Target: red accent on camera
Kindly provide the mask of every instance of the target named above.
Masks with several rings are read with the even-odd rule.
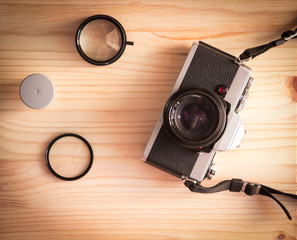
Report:
[[[218,86],[217,91],[220,95],[222,95],[226,94],[228,89],[224,86],[220,85],[222,86]]]

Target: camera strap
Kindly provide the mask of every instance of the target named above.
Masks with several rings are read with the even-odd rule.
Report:
[[[275,40],[263,45],[252,48],[246,49],[236,60],[236,62],[242,64],[240,63],[246,62],[250,60],[263,53],[272,48],[283,44],[289,40],[292,39],[297,38],[297,27],[294,31],[292,30],[287,31],[282,34],[280,39]]]
[[[240,179],[235,179],[222,181],[211,187],[205,187],[201,185],[197,182],[192,179],[186,178],[188,177],[183,177],[184,185],[189,188],[192,192],[205,193],[214,193],[223,191],[228,190],[232,192],[243,192],[247,195],[251,196],[259,194],[271,198],[278,203],[278,204],[283,210],[289,219],[289,220],[293,220],[289,212],[286,208],[273,194],[283,195],[297,200],[297,195],[283,192],[269,187],[267,186],[250,182],[246,182]]]
[[[289,212],[286,208],[273,194],[283,195],[297,200],[297,195],[283,192],[269,187],[267,186],[250,182],[246,182],[240,179],[235,179],[222,181],[211,187],[204,187],[198,182],[192,179],[183,176],[182,179],[186,187],[193,192],[204,193],[214,193],[223,191],[228,190],[232,192],[243,192],[247,195],[252,196],[257,194],[269,197],[278,203],[278,204],[283,210],[289,219],[289,220],[293,220]],[[297,28],[293,31],[290,30],[285,32],[281,35],[281,38],[263,45],[252,48],[246,49],[235,61],[240,64],[244,62],[248,61],[263,53],[272,48],[283,44],[291,39],[297,38]]]

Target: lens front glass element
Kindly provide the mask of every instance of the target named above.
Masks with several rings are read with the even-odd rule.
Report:
[[[219,121],[219,113],[218,109],[214,103],[212,99],[207,96],[199,94],[197,95],[193,94],[191,95],[186,95],[179,99],[175,106],[172,110],[174,113],[171,117],[172,126],[174,126],[176,131],[182,138],[193,141],[200,141],[205,139],[209,137],[216,129],[218,125]]]
[[[175,92],[168,100],[165,107],[163,115],[164,126],[167,132],[177,144],[181,145],[181,146],[197,150],[203,147],[209,146],[219,138],[224,130],[226,122],[226,107],[222,100],[214,93],[206,89],[197,88],[195,89],[191,89]]]
[[[96,19],[92,21],[85,25],[80,34],[80,45],[82,50],[86,56],[95,61],[106,61],[114,57],[119,52],[123,40],[119,28],[112,22],[108,20],[104,19]]]

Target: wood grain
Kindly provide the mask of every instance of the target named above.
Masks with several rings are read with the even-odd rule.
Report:
[[[0,229],[0,240],[31,239],[183,239],[256,239],[296,239],[296,201],[281,198],[293,216],[293,222],[289,221],[274,201],[261,196],[248,197],[242,194],[225,192],[208,195],[195,194],[188,191],[177,178],[143,163],[140,158],[146,144],[190,48],[193,40],[202,40],[234,55],[239,55],[244,49],[262,44],[275,39],[285,30],[296,28],[297,4],[296,0],[274,1],[117,1],[73,0],[53,1],[15,0],[6,1],[0,0]],[[247,132],[240,148],[232,151],[218,153],[215,160],[218,167],[217,176],[204,184],[211,185],[222,180],[238,177],[270,186],[296,194],[296,105],[297,47],[296,40],[271,50],[247,64],[253,69],[254,84],[251,88],[249,101],[240,114]],[[88,64],[77,53],[74,42],[75,32],[82,20],[94,14],[106,14],[114,17],[121,22],[127,32],[128,40],[136,42],[133,47],[128,46],[120,60],[110,66],[98,67]],[[64,182],[51,175],[44,162],[44,153],[49,141],[59,134],[71,131],[83,135],[92,145],[95,157],[94,164],[87,176],[75,182]],[[40,110],[29,109],[23,104],[18,95],[19,85],[24,78],[33,73],[42,73],[53,81],[56,91],[55,99],[48,108]]]

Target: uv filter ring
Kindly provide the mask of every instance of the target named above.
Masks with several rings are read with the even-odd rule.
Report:
[[[69,181],[73,181],[81,178],[87,174],[91,168],[93,163],[93,160],[94,156],[92,148],[90,144],[86,139],[81,136],[77,134],[71,133],[65,133],[54,138],[49,144],[46,150],[45,154],[45,158],[46,164],[51,173],[56,177],[62,180]],[[74,137],[80,139],[87,147],[89,151],[90,155],[89,163],[86,169],[80,174],[76,176],[72,177],[66,177],[59,174],[54,170],[50,163],[50,151],[52,147],[59,139],[63,138],[66,137]]]

